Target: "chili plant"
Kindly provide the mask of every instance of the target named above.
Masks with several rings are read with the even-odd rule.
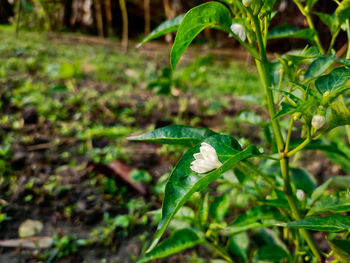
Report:
[[[345,59],[337,57],[333,48],[337,36],[342,29],[350,36],[349,18],[350,14],[350,0],[334,1],[338,6],[332,15],[312,11],[317,0],[293,0],[308,23],[308,28],[299,29],[286,25],[270,28],[271,22],[278,11],[277,0],[228,0],[220,2],[207,2],[192,9],[185,14],[163,23],[144,39],[141,44],[170,32],[178,31],[170,55],[171,68],[175,70],[180,58],[195,37],[204,29],[208,27],[223,31],[235,38],[253,57],[260,77],[270,118],[269,125],[273,131],[274,142],[263,152],[254,145],[242,145],[232,136],[217,133],[209,129],[176,125],[160,128],[148,133],[129,138],[134,141],[179,145],[188,148],[172,171],[166,185],[162,209],[162,216],[153,239],[141,262],[164,257],[201,244],[214,248],[214,256],[219,256],[227,262],[232,262],[239,258],[246,262],[256,262],[263,260],[278,262],[320,262],[329,257],[336,262],[350,262],[350,242],[348,238],[350,231],[350,220],[347,214],[350,210],[350,194],[346,191],[328,191],[331,179],[317,186],[313,177],[300,167],[296,167],[298,157],[303,149],[321,150],[341,156],[349,161],[349,156],[337,148],[335,144],[325,140],[325,135],[336,127],[345,126],[350,137],[350,113],[346,103],[346,92],[350,87],[347,82],[350,77],[350,48],[348,47]],[[215,181],[223,182],[225,175],[233,169],[240,191],[248,191],[245,182],[250,179],[254,198],[245,214],[236,215],[230,224],[210,223],[201,222],[190,228],[181,229],[172,234],[168,239],[158,244],[169,224],[181,207],[197,192],[205,192],[209,184]],[[276,55],[274,60],[269,59],[266,52],[268,40],[279,38],[303,38],[309,43],[304,49],[292,51],[282,55]],[[276,236],[259,248],[259,243],[249,244],[243,249],[242,244],[250,241],[242,233],[263,228],[266,233],[274,232]],[[327,51],[322,44],[312,21],[312,15],[316,15],[329,27],[332,38]],[[313,235],[314,231],[321,231],[329,245],[329,249],[321,250]],[[207,194],[203,199],[197,216],[199,221],[209,220],[206,210],[208,199]],[[294,139],[293,130],[298,134],[299,138]],[[248,232],[254,241],[252,232]]]

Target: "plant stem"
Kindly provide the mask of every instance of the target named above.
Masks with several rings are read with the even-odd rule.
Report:
[[[303,6],[299,0],[294,0],[295,4],[296,4],[300,11],[305,17],[306,18],[310,29],[313,29],[315,32],[314,40],[319,50],[322,54],[325,54],[325,50],[323,48],[318,36],[317,31],[316,31],[310,15],[309,10],[306,10]]]
[[[346,22],[347,33],[348,43],[348,47],[346,55],[346,59],[349,59],[350,57],[350,25],[349,18]]]
[[[339,33],[340,29],[340,28],[335,32],[336,33],[332,35],[332,37],[327,53],[327,55],[329,55],[332,49],[336,39]]]
[[[293,155],[301,150],[308,145],[311,141],[312,140],[308,137],[309,138],[305,139],[302,143],[292,150],[288,152],[287,152],[286,156],[287,154],[287,157],[289,157]]]
[[[294,122],[293,115],[290,119],[289,127],[286,141],[284,151],[286,153],[288,152],[290,140],[291,139],[291,135]]]
[[[273,94],[271,88],[272,82],[269,70],[269,62],[266,55],[266,48],[264,44],[265,43],[262,38],[262,34],[259,20],[255,16],[250,13],[250,15],[254,22],[261,58],[261,61],[256,60],[256,62],[259,74],[262,80],[266,95],[267,100],[268,108],[275,137],[277,146],[279,153],[284,153],[283,157],[280,161],[281,172],[284,182],[284,191],[290,207],[292,212],[293,218],[296,220],[300,220],[301,218],[298,208],[296,198],[291,186],[289,176],[289,162],[288,158],[284,152],[284,144],[282,135],[280,127],[278,120],[273,118],[275,114],[275,105],[273,99]],[[310,234],[307,230],[302,229],[300,232],[309,246],[318,261],[321,261],[321,257],[319,253],[316,245]]]
[[[216,252],[224,259],[228,262],[230,263],[234,263],[234,261],[229,257],[231,256],[227,255],[227,252],[223,250],[220,246],[214,244],[215,241],[213,240],[209,240],[212,242],[205,241],[205,245],[206,244],[214,249],[215,249]]]

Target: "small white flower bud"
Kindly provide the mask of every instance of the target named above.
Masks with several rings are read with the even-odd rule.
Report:
[[[246,7],[250,6],[253,0],[242,0],[243,5]]]
[[[232,24],[231,27],[232,32],[236,35],[243,41],[247,40],[246,39],[246,31],[243,25],[236,23],[234,24]]]
[[[192,156],[196,159],[191,163],[191,164],[190,168],[195,172],[202,174],[210,171],[216,169],[222,165],[222,164],[218,159],[218,157],[216,151],[212,146],[207,143],[203,142],[200,147],[200,153],[197,153]]]
[[[298,188],[296,194],[298,199],[301,201],[303,201],[305,198],[305,192],[303,190],[299,189]]]
[[[324,116],[318,115],[314,115],[311,123],[313,128],[316,130],[319,130],[320,129],[325,125],[326,121]]]
[[[301,201],[305,199],[305,195],[306,196],[304,191],[300,189],[297,189],[296,194],[297,198]]]

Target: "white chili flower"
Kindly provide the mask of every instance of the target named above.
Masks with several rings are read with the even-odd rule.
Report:
[[[242,41],[245,41],[246,39],[246,31],[244,26],[240,24],[236,23],[234,24],[232,24],[231,27],[232,32],[238,36]]]
[[[318,115],[314,115],[316,116],[313,116],[311,124],[312,124],[312,126],[315,130],[319,130],[320,129],[325,125],[326,121],[324,116]]]
[[[243,5],[246,7],[250,6],[250,4],[251,4],[253,0],[242,0]]]
[[[206,173],[217,168],[221,166],[222,164],[218,159],[218,157],[216,151],[212,146],[207,143],[203,142],[200,147],[200,153],[197,153],[192,156],[196,159],[191,163],[191,164],[190,168],[195,172],[199,173],[201,174]]]
[[[297,189],[296,194],[297,198],[301,201],[305,199],[305,195],[306,196],[304,191],[300,189]]]

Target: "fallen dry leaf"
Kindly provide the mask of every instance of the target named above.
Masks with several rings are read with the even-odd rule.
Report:
[[[135,182],[130,176],[131,173],[133,169],[132,167],[118,160],[114,161],[113,161],[106,166],[104,165],[93,164],[88,167],[87,171],[90,172],[93,170],[97,170],[102,171],[107,175],[112,175],[116,177],[125,183],[126,183],[138,192],[143,195],[146,195],[148,192],[148,190],[144,183]]]

